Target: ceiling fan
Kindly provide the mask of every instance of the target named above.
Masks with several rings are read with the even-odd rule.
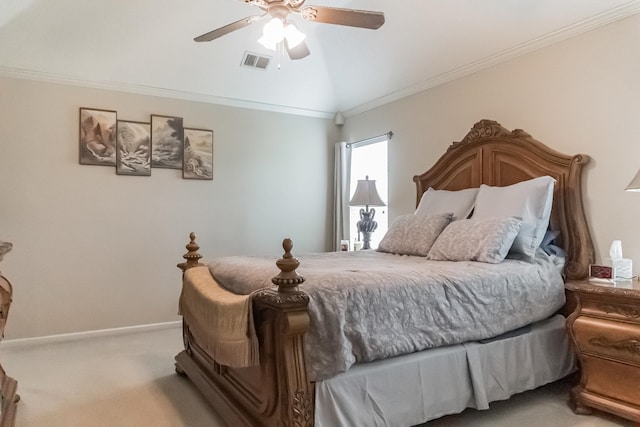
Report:
[[[266,18],[271,17],[270,21],[264,26],[263,35],[259,42],[269,49],[275,50],[278,43],[283,42],[289,56],[292,60],[301,59],[309,55],[308,47],[304,41],[305,35],[298,30],[293,23],[286,22],[289,14],[297,14],[309,21],[370,29],[377,29],[385,23],[384,13],[380,12],[310,5],[304,6],[305,0],[241,0],[256,6],[266,12],[261,15],[250,16],[203,34],[195,38],[195,42],[208,42],[234,31],[245,27]]]

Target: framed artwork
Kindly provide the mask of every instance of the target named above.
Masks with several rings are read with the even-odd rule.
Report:
[[[184,128],[184,152],[183,179],[188,179],[213,180],[213,131],[211,130]]]
[[[183,165],[184,135],[183,118],[157,115],[151,115],[151,135],[152,161],[151,166],[155,168],[159,168],[182,169]]]
[[[116,162],[116,141],[117,113],[116,111],[87,108],[80,108],[79,113],[79,163],[85,165],[99,165],[114,166]]]
[[[150,176],[151,170],[150,124],[146,123],[131,121],[117,120],[117,145],[116,168],[116,174],[121,175]]]

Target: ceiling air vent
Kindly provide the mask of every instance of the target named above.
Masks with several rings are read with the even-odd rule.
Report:
[[[269,63],[271,58],[267,56],[262,56],[258,54],[249,52],[245,52],[242,62],[242,65],[251,68],[265,70]]]

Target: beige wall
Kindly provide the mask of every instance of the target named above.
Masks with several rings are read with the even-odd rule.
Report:
[[[330,248],[333,142],[338,141],[337,129],[327,120],[0,77],[0,238],[16,245],[0,266],[15,285],[15,299],[7,331],[7,338],[29,337],[177,320],[176,309],[180,272],[176,269],[189,231],[197,231],[204,254],[210,257],[226,254],[280,254],[279,244],[284,235],[294,238],[296,254]],[[508,129],[521,128],[553,148],[569,154],[586,153],[593,158],[585,173],[586,209],[600,261],[606,256],[611,239],[622,239],[625,254],[634,260],[636,273],[640,268],[640,195],[622,191],[640,166],[639,120],[640,114],[640,16],[635,16],[481,72],[347,119],[342,132],[345,140],[359,140],[391,130],[395,133],[390,145],[390,217],[412,211],[416,200],[412,176],[427,169],[453,140],[460,140],[474,123],[482,118],[495,119]],[[78,165],[78,107],[115,109],[121,119],[146,121],[151,113],[184,116],[186,126],[214,129],[214,181],[182,181],[179,171],[154,169],[151,177],[116,176],[112,168]]]
[[[174,265],[181,261],[189,231],[197,232],[203,255],[211,257],[224,254],[269,254],[276,258],[282,253],[281,242],[286,235],[294,239],[294,253],[324,250],[329,247],[333,143],[338,139],[331,120],[297,116],[9,78],[0,78],[0,239],[14,242],[14,250],[3,259],[0,269],[14,283],[15,293],[6,338],[30,337],[178,320],[177,301],[180,289],[180,272]],[[183,180],[178,170],[153,169],[151,177],[116,176],[114,168],[78,165],[78,107],[117,109],[119,119],[148,121],[150,114],[183,116],[185,126],[214,129],[214,181]]]
[[[395,133],[389,147],[390,177],[390,217],[411,211],[415,206],[415,188],[411,177],[428,169],[450,143],[462,139],[474,123],[483,118],[496,120],[508,129],[520,128],[556,150],[569,154],[585,153],[593,158],[585,173],[586,209],[599,260],[607,256],[612,239],[622,239],[624,255],[634,260],[634,273],[640,271],[640,194],[625,192],[625,188],[640,166],[640,14],[450,83],[346,119],[344,134],[345,140],[353,140],[391,130]]]

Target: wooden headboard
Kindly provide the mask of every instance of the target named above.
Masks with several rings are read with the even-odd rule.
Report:
[[[581,175],[583,166],[589,162],[589,156],[581,154],[568,156],[551,149],[533,138],[523,130],[518,129],[509,131],[496,122],[489,120],[482,120],[475,124],[462,141],[452,143],[445,154],[426,172],[413,178],[417,188],[417,204],[426,190],[430,187],[436,189],[457,190],[475,187],[485,184],[495,186],[505,186],[540,176],[548,175],[556,179],[550,225],[552,229],[560,230],[560,235],[556,242],[567,251],[568,257],[565,269],[565,278],[570,279],[579,279],[587,276],[589,264],[594,262],[595,254],[584,212],[581,187]]]

